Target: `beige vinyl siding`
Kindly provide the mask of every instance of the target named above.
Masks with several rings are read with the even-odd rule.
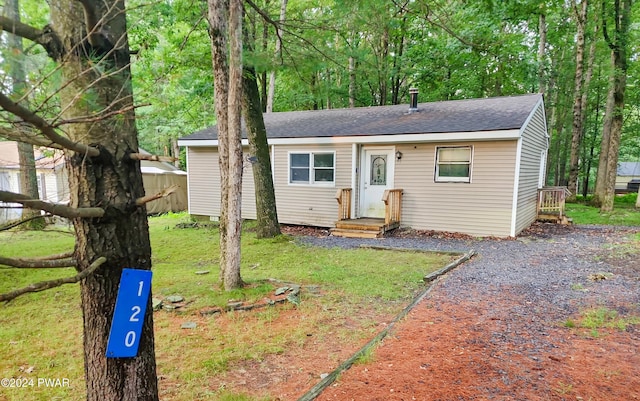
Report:
[[[50,202],[58,202],[62,200],[58,196],[58,190],[55,173],[51,170],[47,170],[45,171],[38,171],[37,173],[41,180],[44,180],[43,187],[45,188],[39,188],[40,192],[40,198]],[[44,193],[42,192],[44,189]]]
[[[520,167],[518,183],[517,202],[517,208],[515,228],[515,236],[536,220],[537,216],[537,201],[540,169],[542,161],[542,154],[548,147],[547,143],[545,119],[542,104],[540,104],[534,113],[528,124],[524,127],[522,137],[522,147],[520,161]]]
[[[67,173],[66,167],[55,170],[55,175],[54,179],[57,196],[57,202],[67,201],[71,200],[70,199],[70,190]]]
[[[187,160],[188,180],[189,202],[189,213],[197,215],[214,216],[219,217],[220,213],[220,178],[218,160],[217,148],[211,147],[188,147]]]
[[[396,147],[403,153],[402,159],[395,163],[395,188],[403,188],[402,225],[416,229],[466,233],[471,235],[486,236],[509,236],[512,212],[513,184],[515,180],[514,170],[516,163],[516,141],[496,141],[490,142],[433,143],[425,144],[404,144]],[[435,182],[435,154],[437,146],[473,146],[471,173],[471,183],[451,183]]]
[[[274,147],[274,182],[278,215],[279,222],[287,224],[309,225],[323,227],[333,227],[338,215],[338,206],[335,197],[336,191],[340,188],[351,188],[352,158],[352,144],[330,145],[278,145]],[[289,184],[289,163],[288,158],[289,152],[335,152],[335,185],[311,185]]]
[[[622,190],[626,190],[627,188],[627,184],[632,180],[636,180],[640,179],[640,175],[637,175],[633,176],[616,176],[615,187],[617,189]]]
[[[13,169],[4,169],[0,168],[0,190],[12,192],[20,192],[19,179],[19,172]],[[8,208],[0,207],[0,223],[4,223],[21,217],[22,211],[19,204],[15,203],[10,203],[0,202],[0,206],[11,207],[17,207],[15,208]]]
[[[220,217],[220,179],[217,148],[213,147],[188,147],[188,170],[189,210],[190,214]],[[248,148],[244,148],[245,158],[243,169],[242,198],[242,218],[251,219],[256,219],[255,195],[252,166],[246,159]]]

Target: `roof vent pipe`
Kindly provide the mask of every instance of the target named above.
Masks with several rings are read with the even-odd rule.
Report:
[[[410,98],[409,112],[414,112],[418,110],[418,89],[416,88],[410,88],[409,90]]]

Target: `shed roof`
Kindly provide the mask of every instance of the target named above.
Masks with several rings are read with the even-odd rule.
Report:
[[[640,176],[640,162],[619,162],[618,164],[617,175],[620,176]]]
[[[529,95],[420,103],[416,112],[410,112],[407,104],[399,105],[304,111],[265,113],[264,118],[268,138],[313,138],[347,136],[361,136],[471,132],[521,129],[542,97],[541,93]],[[217,140],[217,126],[212,126],[182,138],[180,140]],[[243,138],[247,137],[243,124]]]

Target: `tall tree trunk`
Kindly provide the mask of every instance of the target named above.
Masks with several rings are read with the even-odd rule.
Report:
[[[539,18],[538,26],[539,36],[537,59],[538,63],[538,89],[539,93],[545,93],[546,89],[545,78],[546,80],[545,67],[546,50],[547,34],[546,13],[545,6],[544,2],[541,6],[542,9]]]
[[[400,104],[400,92],[403,81],[401,77],[400,69],[399,65],[401,64],[404,54],[404,48],[406,32],[407,18],[405,13],[401,20],[400,34],[395,45],[396,50],[393,54],[392,59],[392,76],[391,80],[392,84],[392,104]]]
[[[599,158],[594,194],[592,204],[597,207],[601,207],[603,198],[605,194],[605,189],[607,177],[607,161],[608,157],[610,140],[612,123],[612,119],[614,111],[614,77],[612,74],[609,78],[609,88],[607,92],[607,96],[603,121],[603,126]],[[612,51],[611,54],[611,59],[612,65],[614,56]]]
[[[39,199],[39,193],[33,145],[25,143],[17,142],[18,150],[20,172],[19,176],[20,192],[29,196],[34,199]],[[12,84],[12,93],[20,97],[26,94],[26,74],[24,68],[24,59],[22,37],[8,33],[7,37],[8,47],[14,52],[8,61]],[[22,219],[30,220],[21,227],[31,229],[40,229],[44,227],[44,219],[32,219],[40,214],[39,210],[24,208],[22,212]],[[3,10],[6,16],[18,22],[20,21],[19,0],[6,0],[5,6]]]
[[[573,115],[571,145],[569,168],[568,190],[571,192],[570,199],[575,199],[577,192],[577,187],[579,168],[579,161],[580,149],[583,136],[583,113],[584,113],[582,100],[584,79],[583,80],[584,70],[585,30],[587,20],[588,0],[581,0],[579,11],[577,3],[575,6],[575,13],[577,29],[576,50],[576,62],[574,86]]]
[[[260,90],[262,111],[266,113],[266,107],[268,95],[268,83],[267,72],[265,71],[260,74]],[[268,49],[269,29],[269,25],[265,22],[263,23],[262,38],[262,51],[266,54]],[[267,8],[271,0],[265,0],[265,8]]]
[[[584,80],[584,88],[581,99],[582,118],[581,123],[583,134],[583,138],[586,131],[587,112],[589,93],[595,63],[596,51],[596,42],[595,37],[599,28],[596,22],[594,29],[594,37],[590,44],[586,70]],[[583,167],[583,187],[582,189],[583,197],[587,196],[589,184],[589,176],[595,149],[594,141],[589,141],[590,143],[588,156],[585,148],[583,160],[585,160]],[[598,105],[598,101],[594,104]]]
[[[175,167],[180,168],[180,162],[179,157],[180,159],[180,147],[179,147],[177,139],[172,139],[171,142],[171,156],[175,159],[173,163]]]
[[[75,256],[78,271],[84,270],[99,257],[106,257],[107,261],[100,270],[81,281],[81,297],[84,327],[83,341],[84,345],[87,400],[113,401],[132,400],[158,400],[151,299],[147,303],[138,353],[135,358],[106,358],[106,348],[122,270],[125,267],[147,270],[151,269],[151,251],[145,206],[136,206],[135,199],[144,195],[140,164],[127,156],[138,150],[129,61],[125,7],[123,0],[106,3],[95,1],[55,0],[51,5],[52,26],[65,46],[65,51],[59,58],[62,81],[66,83],[60,91],[60,101],[64,119],[83,117],[106,111],[119,111],[119,116],[68,125],[65,131],[71,141],[83,144],[92,144],[100,149],[100,155],[94,158],[67,150],[66,155],[71,193],[71,205],[75,207],[88,207],[99,206],[107,210],[103,218],[77,218],[73,220],[76,236]],[[95,36],[85,36],[85,32],[96,32]],[[100,25],[100,21],[109,21],[109,25]]]
[[[242,27],[243,9],[241,0],[208,0],[208,17],[210,30],[215,91],[215,104],[217,121],[221,182],[220,257],[220,277],[225,290],[242,287],[240,272],[241,206],[242,173],[243,161],[241,139],[242,75]]]
[[[243,5],[242,0],[230,0],[229,25],[229,47],[230,51],[229,64],[229,92],[228,96],[229,140],[229,188],[228,211],[227,265],[225,269],[225,275],[224,286],[227,291],[241,287],[243,284],[240,273],[241,251],[241,206],[243,157],[241,131],[241,118],[243,91],[242,37]]]
[[[227,264],[226,254],[228,233],[227,224],[228,219],[227,214],[229,179],[229,150],[228,127],[228,109],[229,75],[227,44],[229,9],[229,0],[208,0],[208,18],[212,50],[212,61],[215,93],[214,100],[217,123],[218,151],[219,159],[221,202],[219,227],[220,237],[219,241],[220,255],[219,261],[220,267],[220,281],[224,284],[225,271]]]
[[[37,175],[33,145],[27,143],[17,142],[20,170],[20,192],[28,195],[34,199],[39,199],[39,191],[37,179]],[[45,222],[43,218],[34,218],[42,213],[38,210],[23,208],[22,219],[31,219],[21,227],[31,229],[40,229],[44,228]],[[44,179],[41,185],[45,185]]]
[[[348,89],[349,93],[349,108],[355,108],[356,88],[356,81],[355,64],[355,60],[353,56],[350,56],[348,61],[349,87]]]
[[[254,179],[255,196],[257,220],[257,238],[264,238],[275,237],[281,233],[277,215],[276,201],[274,189],[269,149],[267,141],[267,135],[261,108],[255,71],[253,67],[245,66],[243,107],[251,156],[255,158],[252,162],[252,168]]]
[[[276,33],[275,58],[277,59],[281,58],[282,36],[283,32],[282,25],[285,21],[286,15],[286,11],[288,0],[281,0],[281,3],[279,19],[279,24]],[[276,71],[272,70],[269,77],[269,83],[267,100],[266,107],[266,112],[271,113],[273,110],[273,106],[275,93],[275,89]]]
[[[610,119],[610,131],[608,139],[608,146],[605,164],[607,172],[603,175],[604,183],[601,187],[602,192],[596,194],[596,198],[601,202],[600,211],[605,212],[612,211],[614,206],[615,188],[620,141],[623,124],[623,112],[625,104],[625,95],[628,64],[629,29],[630,24],[632,0],[616,0],[614,10],[614,26],[613,37],[609,35],[606,22],[606,14],[608,10],[603,3],[603,35],[612,52],[613,74],[613,84],[610,88],[610,96],[613,101],[612,109],[606,108],[611,114],[605,118],[605,123]],[[603,167],[602,163],[599,168]]]

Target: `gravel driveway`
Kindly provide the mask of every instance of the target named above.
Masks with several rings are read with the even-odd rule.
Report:
[[[438,290],[451,299],[468,299],[469,291],[475,295],[484,294],[488,299],[507,288],[534,303],[545,312],[541,319],[554,320],[576,313],[588,302],[605,303],[608,298],[615,298],[640,306],[640,261],[635,258],[639,256],[627,245],[632,234],[640,232],[640,228],[600,226],[562,226],[550,224],[538,224],[515,239],[479,239],[440,237],[435,234],[410,233],[379,239],[353,239],[329,236],[321,237],[304,237],[301,241],[315,246],[355,248],[365,245],[425,250],[466,252],[473,249],[478,254],[462,268],[454,270],[440,286]],[[597,281],[597,291],[585,291],[594,286]]]
[[[464,252],[473,249],[478,253],[472,260],[453,270],[436,283],[428,298],[409,315],[406,324],[399,326],[393,340],[386,341],[367,368],[353,368],[318,399],[524,399],[640,399],[639,359],[640,329],[637,324],[628,326],[618,347],[598,345],[613,366],[579,366],[593,364],[588,358],[601,351],[590,349],[603,339],[586,338],[584,334],[563,326],[566,321],[576,319],[587,309],[603,307],[618,312],[620,316],[640,316],[640,264],[637,259],[637,249],[628,238],[640,229],[596,226],[560,226],[549,224],[537,224],[516,239],[475,239],[452,236],[441,238],[431,233],[398,233],[391,237],[375,240],[351,239],[332,237],[305,237],[303,241],[317,246],[338,247],[357,247],[363,244],[405,248]],[[613,372],[603,379],[598,372]],[[454,352],[464,358],[451,359]],[[616,341],[617,337],[609,337],[610,344]],[[630,362],[635,363],[626,368],[621,365]],[[450,330],[445,339],[441,333]],[[419,353],[421,360],[414,360]]]

